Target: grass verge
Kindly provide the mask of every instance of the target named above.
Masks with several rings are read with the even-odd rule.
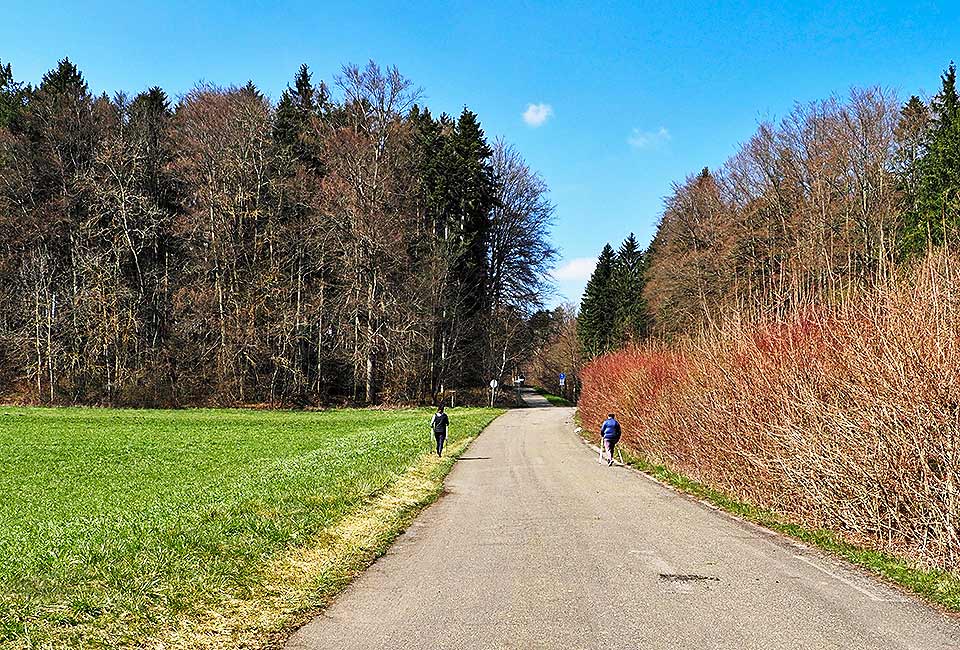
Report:
[[[711,504],[728,513],[832,554],[887,580],[951,612],[960,612],[960,576],[943,570],[925,568],[905,558],[849,542],[830,530],[809,528],[788,521],[776,513],[741,501],[659,464],[652,463],[625,447],[620,447],[626,464],[682,492]],[[585,430],[581,433],[586,440],[595,442]]]
[[[435,501],[442,493],[443,479],[476,436],[471,436],[450,445],[443,460],[428,454],[381,495],[345,519],[311,545],[279,558],[268,566],[258,586],[241,599],[234,599],[226,610],[205,612],[180,620],[163,630],[150,644],[153,648],[192,648],[197,649],[232,648],[245,649],[282,648],[290,633],[318,613],[359,574],[383,554],[424,508]]]
[[[575,405],[572,402],[563,397],[552,394],[541,388],[536,388],[535,391],[549,401],[553,406],[564,407],[570,407]]]
[[[422,508],[436,497],[455,456],[501,411],[486,409],[456,409],[451,413],[450,458],[433,458],[428,410],[371,411],[349,410],[314,413],[219,410],[164,411],[0,408],[0,585],[0,646],[13,648],[112,647],[258,647],[277,637],[315,610],[379,554]]]

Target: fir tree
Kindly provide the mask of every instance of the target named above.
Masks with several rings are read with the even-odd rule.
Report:
[[[453,217],[452,229],[459,240],[459,249],[454,267],[457,287],[456,294],[462,308],[463,352],[471,356],[484,348],[484,328],[480,326],[490,307],[486,300],[489,275],[487,248],[490,226],[490,215],[495,199],[495,188],[492,169],[489,160],[492,153],[476,115],[465,108],[456,122],[451,140],[453,171],[446,183],[452,201]],[[471,375],[482,372],[480,368],[465,366],[460,370],[463,378],[469,382],[479,381],[480,377]]]
[[[585,289],[577,325],[577,333],[585,358],[591,358],[613,349],[615,339],[616,301],[616,293],[613,283],[616,261],[616,255],[613,248],[608,243],[601,252],[595,269]]]
[[[37,182],[35,188],[38,193],[37,202],[56,196],[64,200],[57,207],[58,216],[65,220],[82,211],[86,203],[78,193],[69,191],[72,184],[86,172],[93,158],[97,132],[93,110],[93,98],[81,73],[69,59],[62,59],[56,68],[45,73],[38,87],[31,92],[21,121],[22,135],[30,145]]]

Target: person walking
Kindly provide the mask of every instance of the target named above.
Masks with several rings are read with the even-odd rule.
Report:
[[[608,466],[612,466],[614,459],[614,448],[621,436],[621,427],[613,413],[609,413],[607,418],[602,424],[600,432],[602,439],[603,450],[601,452],[601,463],[605,452],[609,453]]]
[[[449,424],[449,419],[446,413],[443,405],[440,405],[437,411],[434,415],[431,421],[431,426],[436,442],[436,448],[438,457],[442,457],[442,453],[446,437]]]

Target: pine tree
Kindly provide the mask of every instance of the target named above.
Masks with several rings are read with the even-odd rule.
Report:
[[[617,254],[613,274],[612,284],[616,297],[616,321],[615,325],[616,343],[620,345],[629,341],[634,341],[646,334],[648,326],[647,321],[646,307],[643,297],[643,291],[645,264],[645,253],[639,246],[633,233],[623,242]]]
[[[922,148],[922,155],[912,168],[912,179],[915,185],[912,195],[907,197],[909,209],[905,219],[904,249],[907,254],[915,254],[923,250],[928,242],[937,245],[956,238],[960,229],[960,100],[956,86],[956,67],[952,62],[941,77],[942,89],[931,101],[932,121]],[[919,110],[917,106],[912,106],[911,111]]]
[[[615,339],[616,295],[613,283],[616,261],[616,254],[610,244],[606,244],[600,255],[595,269],[587,285],[582,299],[580,313],[578,317],[577,332],[584,356],[589,359],[613,349]]]

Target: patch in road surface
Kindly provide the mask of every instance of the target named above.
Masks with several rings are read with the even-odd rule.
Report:
[[[706,576],[694,574],[670,574],[660,573],[659,576],[660,581],[678,583],[690,583],[710,581],[716,582],[720,581],[719,577],[713,576]]]

